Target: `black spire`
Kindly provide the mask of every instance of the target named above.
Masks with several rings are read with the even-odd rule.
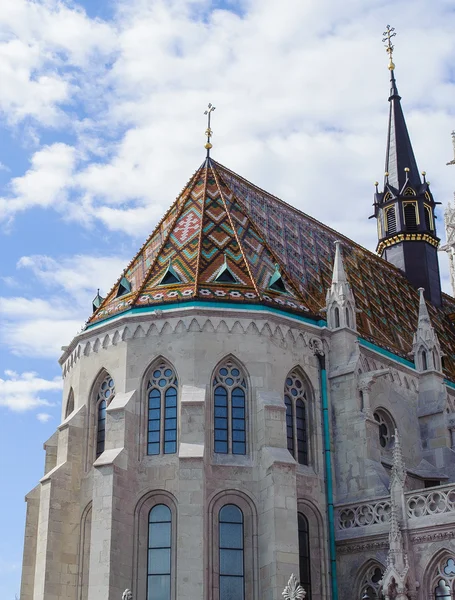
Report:
[[[394,65],[392,61],[389,66],[391,74],[391,87],[389,99],[390,106],[387,145],[386,154],[385,171],[387,174],[385,183],[394,188],[396,192],[401,192],[408,184],[417,189],[421,184],[421,180],[404,116],[401,104],[401,98],[398,92],[394,71]]]
[[[435,305],[440,306],[442,301],[437,249],[440,241],[436,234],[435,217],[435,203],[424,173],[422,182],[419,172],[405,121],[394,73],[395,67],[392,58],[394,48],[390,40],[395,36],[394,29],[387,26],[384,39],[389,57],[389,68],[391,75],[390,106],[384,187],[382,192],[376,187],[374,206],[378,227],[378,241],[377,252],[389,262],[401,269],[414,287],[425,289],[425,297]]]

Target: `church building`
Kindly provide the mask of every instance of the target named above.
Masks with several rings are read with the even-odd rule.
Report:
[[[105,297],[97,294],[86,326],[64,349],[60,360],[64,383],[61,423],[45,445],[45,475],[28,495],[21,600],[279,600],[293,573],[304,590],[286,588],[284,598],[314,600],[455,600],[455,299],[441,291],[434,198],[425,174],[419,171],[404,116],[393,64],[393,29],[386,29],[390,74],[389,115],[384,182],[374,193],[374,214],[379,234],[375,254],[250,182],[212,158],[210,119],[214,106],[208,105],[207,156]]]

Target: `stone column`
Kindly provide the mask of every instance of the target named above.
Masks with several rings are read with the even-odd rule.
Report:
[[[204,587],[206,579],[204,575],[204,543],[205,487],[204,464],[205,440],[205,404],[206,388],[183,385],[180,400],[180,420],[179,471],[177,563],[178,567],[177,588],[176,600],[204,600]]]
[[[286,448],[285,419],[286,410],[282,399],[278,394],[258,392],[258,440],[260,440],[260,478],[259,529],[259,557],[261,600],[279,600],[291,573],[299,570],[297,512],[296,481],[296,462]]]

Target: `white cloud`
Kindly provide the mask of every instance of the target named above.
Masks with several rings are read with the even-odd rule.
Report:
[[[0,406],[4,406],[15,412],[22,412],[36,408],[40,406],[51,406],[54,404],[46,398],[41,395],[48,395],[62,390],[62,382],[60,378],[56,378],[52,380],[48,380],[41,378],[34,372],[26,372],[19,374],[8,369],[4,373],[5,378],[0,378]]]
[[[48,413],[38,413],[36,416],[37,419],[42,423],[47,423],[51,418],[52,420],[52,415],[51,415]]]
[[[70,185],[71,178],[75,163],[75,150],[66,144],[56,143],[50,146],[46,146],[34,154],[31,160],[31,166],[24,176],[12,179],[9,186],[11,191],[10,197],[0,198],[0,218],[7,219],[16,213],[37,206],[44,208],[52,207],[59,211],[63,211],[67,201],[67,190]]]
[[[91,302],[99,286],[101,294],[106,294],[118,278],[127,263],[126,259],[119,257],[97,257],[85,255],[77,255],[59,260],[46,256],[25,256],[20,259],[17,266],[19,270],[27,270],[39,284],[39,289],[46,291],[46,299],[35,297],[27,298],[22,296],[10,297],[0,297],[0,312],[4,317],[0,322],[0,341],[13,353],[20,356],[57,358],[61,353],[61,345],[69,343],[80,330],[91,313]],[[37,286],[30,286],[34,291]]]

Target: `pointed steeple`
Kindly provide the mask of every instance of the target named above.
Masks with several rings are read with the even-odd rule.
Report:
[[[392,59],[394,47],[390,41],[395,36],[394,29],[387,26],[384,39],[389,57],[390,85],[389,106],[390,104],[387,142],[384,187],[382,192],[378,191],[377,183],[374,204],[374,215],[378,222],[378,242],[377,251],[382,257],[402,270],[414,288],[425,287],[425,297],[436,306],[441,306],[442,301],[437,250],[440,241],[436,234],[435,219],[435,202],[423,172],[423,182],[420,176],[405,120],[395,77],[395,65]]]
[[[335,241],[335,254],[331,287],[327,290],[326,301],[327,322],[330,329],[336,329],[346,327],[356,330],[356,317],[355,300],[345,272],[340,241]]]
[[[419,308],[418,325],[413,341],[413,351],[416,367],[419,372],[423,372],[431,370],[441,371],[441,351],[438,338],[432,326],[426,303],[424,296],[424,292],[423,288],[419,288]]]
[[[398,92],[394,71],[395,70],[391,70],[391,87],[389,99],[390,106],[385,167],[385,179],[384,186],[393,188],[397,192],[403,192],[408,185],[413,189],[421,187],[421,180],[414,153],[401,104],[401,98]]]

